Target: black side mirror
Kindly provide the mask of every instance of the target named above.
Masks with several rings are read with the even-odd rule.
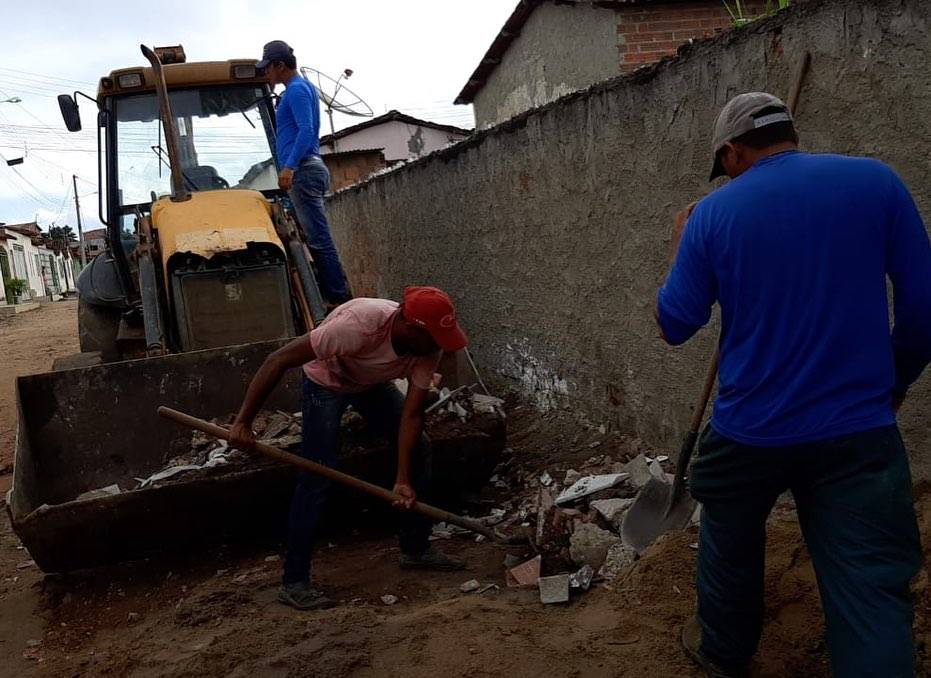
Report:
[[[57,97],[62,116],[66,126],[70,132],[80,131],[82,128],[78,106],[75,99],[71,96],[66,94],[62,94]]]

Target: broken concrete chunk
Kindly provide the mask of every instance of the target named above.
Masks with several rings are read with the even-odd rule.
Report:
[[[589,565],[594,570],[599,569],[605,561],[609,550],[613,546],[620,543],[620,537],[591,523],[582,523],[577,525],[575,530],[570,538],[570,556],[575,563],[580,566]]]
[[[290,416],[283,413],[277,412],[268,418],[268,421],[260,439],[265,440],[273,439],[279,436],[287,430],[288,430],[292,422]]]
[[[629,482],[635,487],[639,489],[646,485],[653,476],[645,456],[641,453],[636,457],[628,462],[625,467],[626,471],[629,475]]]
[[[568,469],[566,472],[563,484],[567,487],[569,487],[576,483],[582,476],[580,472],[574,469]]]
[[[570,576],[570,587],[574,589],[578,589],[586,592],[590,587],[594,574],[594,570],[589,565],[585,565]]]
[[[472,579],[461,584],[459,588],[462,593],[469,593],[478,590],[481,586],[480,582],[476,579]]]
[[[381,601],[386,605],[394,605],[399,601],[398,597],[390,594],[388,594],[381,597]]]
[[[544,471],[539,477],[539,483],[545,487],[549,486],[553,483],[553,479],[548,471]]]
[[[619,532],[625,513],[636,500],[633,498],[616,498],[614,499],[598,500],[590,502],[590,507],[600,515]]]
[[[556,576],[542,577],[539,580],[540,598],[542,603],[547,604],[551,604],[568,602],[569,596],[570,576],[567,574],[554,575]]]
[[[702,507],[700,503],[697,503],[694,511],[690,519],[689,526],[699,526],[701,521],[701,517]]]
[[[119,494],[121,493],[121,488],[116,484],[112,484],[110,485],[83,493],[75,497],[77,501],[102,498]]]
[[[493,414],[503,407],[504,401],[499,398],[483,394],[472,394],[473,407],[478,412],[483,412]]]
[[[648,469],[652,476],[660,480],[665,482],[666,478],[666,474],[659,462],[654,459],[648,463]]]
[[[540,577],[540,571],[542,559],[539,555],[532,559],[512,568],[507,571],[506,578],[508,587],[514,588],[535,587]]]
[[[580,479],[556,498],[555,503],[560,506],[571,503],[577,500],[603,490],[611,488],[621,483],[628,478],[627,473],[620,473],[616,474],[610,474],[587,476]]]
[[[636,550],[620,543],[617,543],[610,547],[606,555],[604,562],[599,571],[599,575],[608,580],[610,580],[622,574],[635,562],[637,554]]]
[[[536,544],[541,545],[546,526],[546,518],[550,508],[555,504],[551,493],[545,489],[541,487],[538,492],[537,509],[536,534]]]

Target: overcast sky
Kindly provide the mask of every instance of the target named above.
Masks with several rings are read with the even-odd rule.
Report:
[[[155,2],[73,1],[11,2],[4,5],[4,41],[0,63],[0,100],[18,97],[23,103],[0,103],[0,154],[5,159],[24,157],[24,162],[13,169],[0,160],[0,222],[18,223],[38,218],[40,225],[75,224],[70,175],[79,174],[78,189],[86,229],[97,227],[95,116],[92,102],[80,100],[84,131],[73,135],[64,129],[54,95],[76,89],[94,95],[97,79],[112,69],[145,64],[138,46],[183,44],[189,61],[259,57],[263,43],[280,38],[291,44],[300,63],[334,75],[349,67],[355,72],[347,85],[370,104],[376,115],[394,108],[419,117],[464,127],[473,127],[471,108],[451,104],[515,5],[517,0],[251,0],[159,0]],[[337,129],[359,120],[337,115]],[[329,132],[324,120],[320,134]]]

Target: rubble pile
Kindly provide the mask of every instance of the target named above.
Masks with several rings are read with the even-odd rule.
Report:
[[[175,439],[156,470],[141,477],[134,477],[84,492],[75,497],[75,501],[95,500],[127,492],[231,472],[274,466],[280,464],[261,455],[244,452],[230,447],[228,443],[196,430],[188,436]],[[447,442],[459,440],[462,445],[469,445],[475,437],[489,439],[499,436],[503,442],[505,417],[502,399],[475,393],[466,388],[451,394],[446,388],[438,394],[438,399],[427,418],[428,430],[432,439]],[[381,454],[381,448],[392,445],[390,441],[376,440],[369,432],[361,416],[350,407],[344,413],[342,424],[344,435],[344,471],[362,476],[368,469],[382,464],[393,473],[395,457]],[[302,437],[302,412],[263,411],[256,416],[253,427],[257,440],[282,450],[299,453]],[[228,427],[236,415],[210,419],[211,423]],[[489,453],[488,446],[472,445],[475,456]],[[489,469],[497,464],[498,456],[492,454]],[[482,484],[491,474],[485,473]],[[459,458],[467,455],[453,454]]]
[[[512,491],[511,498],[481,520],[505,532],[509,528],[522,528],[532,533],[531,548],[518,557],[511,554],[504,563],[506,584],[513,588],[539,589],[540,601],[547,604],[568,602],[571,593],[586,591],[594,584],[606,584],[627,574],[637,558],[637,551],[622,542],[621,529],[624,517],[640,490],[653,478],[672,482],[673,465],[666,455],[649,456],[638,451],[622,461],[603,454],[590,457],[578,468],[521,470],[513,458],[502,463],[492,478],[493,489]],[[434,539],[447,539],[467,532],[458,528],[442,525],[434,529]]]

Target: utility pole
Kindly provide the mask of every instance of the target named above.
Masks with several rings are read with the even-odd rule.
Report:
[[[82,269],[86,266],[86,257],[80,208],[79,199],[76,181],[77,181],[77,176],[73,174],[73,185],[76,215],[78,233],[79,239],[80,257]]]

